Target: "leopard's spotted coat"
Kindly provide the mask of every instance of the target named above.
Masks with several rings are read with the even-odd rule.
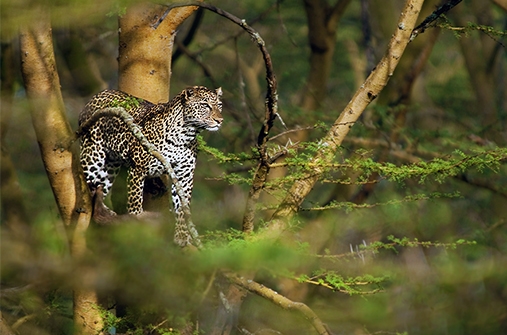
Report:
[[[170,163],[182,188],[182,192],[188,203],[190,202],[197,151],[196,135],[202,130],[217,131],[220,127],[223,119],[222,114],[221,89],[213,90],[200,86],[194,86],[184,90],[167,103],[154,104],[117,90],[105,90],[94,96],[85,106],[79,117],[80,127],[95,113],[107,107],[123,107],[133,118],[135,123],[140,126],[145,136]],[[143,187],[146,178],[159,176],[167,172],[160,161],[146,151],[121,118],[114,116],[103,116],[94,123],[83,133],[81,143],[81,162],[87,183],[92,191],[102,184],[105,197],[109,191],[122,165],[128,167],[128,194],[127,209],[130,214],[139,214],[143,212]],[[184,221],[184,214],[181,207],[182,202],[173,184],[172,189],[172,197],[176,219],[175,242],[182,247],[191,243],[191,237]]]

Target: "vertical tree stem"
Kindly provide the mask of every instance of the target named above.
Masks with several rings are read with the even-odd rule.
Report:
[[[23,29],[20,35],[20,43],[22,62],[22,72],[27,94],[30,100],[32,121],[40,148],[44,165],[58,206],[61,217],[67,229],[71,255],[76,259],[81,258],[86,252],[86,243],[85,234],[91,218],[91,201],[87,186],[80,168],[78,146],[73,140],[74,135],[66,118],[54,56],[52,40],[52,32],[48,15],[41,9],[42,14],[39,20],[30,29]],[[78,284],[74,291],[74,318],[77,329],[77,334],[97,334],[102,328],[102,320],[95,307],[97,303],[97,297],[94,291]]]

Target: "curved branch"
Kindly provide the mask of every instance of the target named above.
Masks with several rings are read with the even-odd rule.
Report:
[[[255,212],[255,207],[269,172],[269,159],[266,148],[269,132],[273,125],[277,116],[285,127],[285,125],[278,113],[278,105],[277,82],[274,73],[271,57],[265,46],[265,42],[257,31],[247,24],[245,20],[237,17],[221,9],[206,3],[198,2],[188,2],[190,3],[174,4],[168,5],[167,9],[161,17],[154,25],[155,28],[163,21],[171,9],[178,7],[189,6],[197,6],[211,11],[226,18],[239,26],[249,34],[258,47],[262,54],[266,69],[266,74],[267,90],[265,102],[265,114],[263,124],[259,132],[257,139],[257,146],[259,150],[259,154],[260,161],[253,178],[252,186],[249,192],[242,227],[243,231],[247,233],[253,231]]]
[[[303,316],[315,329],[319,335],[330,335],[329,331],[325,325],[315,313],[314,311],[305,304],[300,302],[295,302],[289,299],[275,291],[252,280],[245,278],[233,273],[223,273],[224,276],[232,283],[250,292],[258,295],[270,301],[283,309],[296,312]]]
[[[279,117],[278,112],[278,106],[277,83],[273,69],[271,57],[266,48],[264,41],[258,32],[249,25],[245,21],[222,9],[206,3],[196,2],[187,2],[189,3],[174,4],[168,5],[166,11],[154,25],[154,29],[163,21],[172,8],[191,6],[197,6],[211,11],[226,18],[239,26],[247,32],[256,43],[262,54],[266,67],[266,72],[267,90],[265,106],[265,119],[257,140],[257,144],[261,150],[262,155],[261,159],[267,159],[265,151],[263,149],[264,145],[267,141],[267,137],[276,117]]]

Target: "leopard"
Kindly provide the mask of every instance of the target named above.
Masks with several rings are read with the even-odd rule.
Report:
[[[176,224],[173,242],[182,247],[192,244],[192,238],[185,221],[185,215],[182,203],[190,204],[192,194],[198,147],[197,136],[202,130],[218,131],[223,123],[222,108],[222,88],[212,89],[202,86],[192,86],[185,89],[165,103],[153,103],[122,91],[111,89],[104,90],[95,95],[88,101],[79,115],[78,121],[80,127],[86,124],[96,114],[108,108],[123,107],[136,125],[140,128],[143,135],[170,164],[180,189],[173,183],[171,187],[171,195]],[[95,121],[82,132],[80,144],[80,161],[86,182],[92,194],[99,186],[105,198],[109,192],[121,168],[127,168],[127,213],[138,216],[143,213],[143,194],[145,179],[159,177],[169,173],[162,162],[147,151],[124,119],[117,115],[110,115],[106,113]]]

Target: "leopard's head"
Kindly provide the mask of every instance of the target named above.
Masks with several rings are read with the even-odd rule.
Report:
[[[185,111],[184,112],[184,119],[186,124],[201,130],[204,129],[211,131],[217,131],[220,127],[223,121],[222,112],[222,103],[220,99],[222,95],[222,89],[211,90],[202,86],[196,86],[185,89],[182,93],[183,103]]]

